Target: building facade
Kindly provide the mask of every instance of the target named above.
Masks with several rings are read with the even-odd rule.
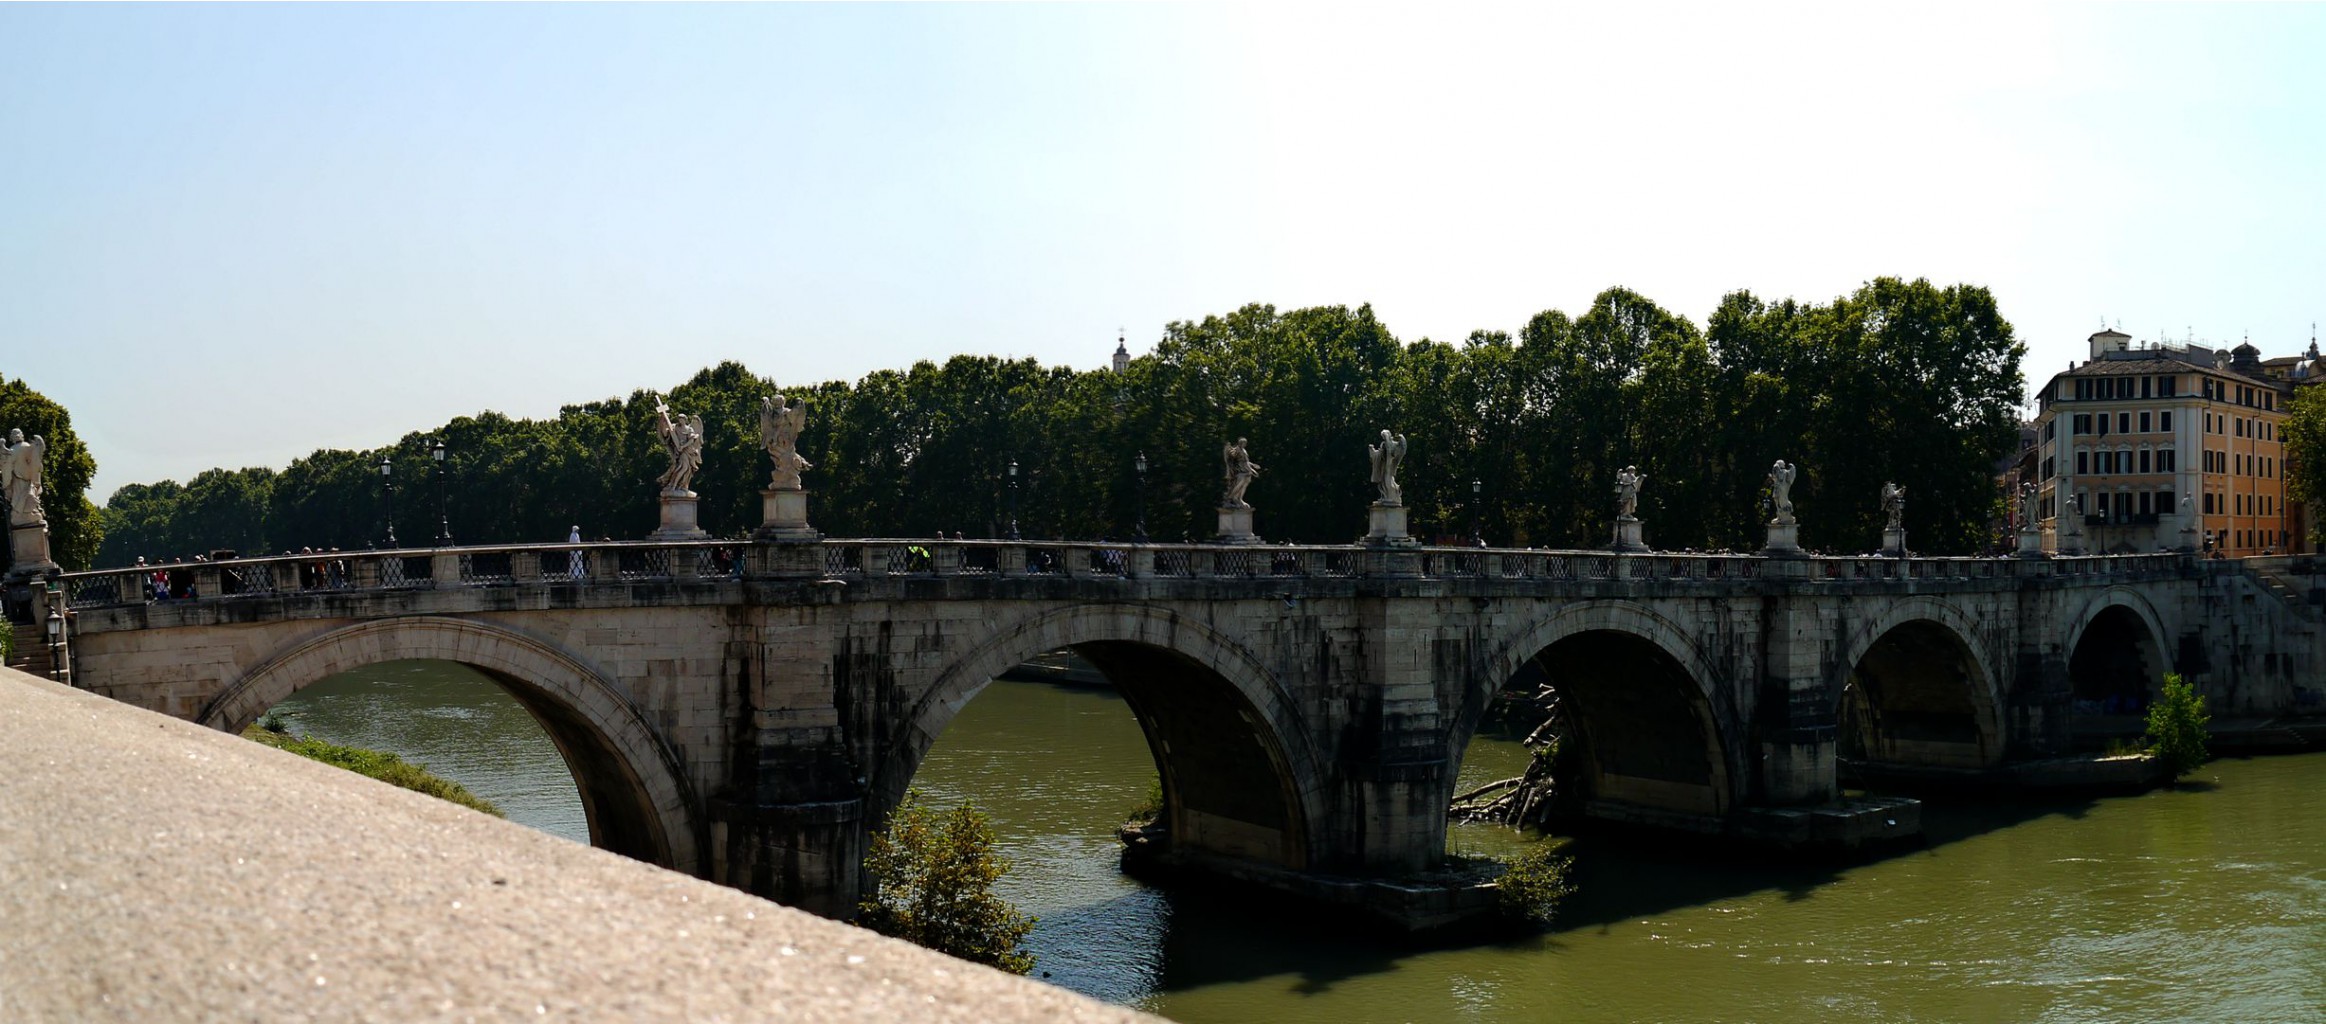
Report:
[[[2292,391],[2319,371],[2315,343],[2308,355],[2263,361],[2250,343],[2226,351],[2193,345],[2137,345],[2121,331],[2104,330],[2090,336],[2090,359],[2050,378],[2038,392],[2036,514],[2046,550],[2063,553],[2121,553],[2196,546],[2234,557],[2308,550],[2304,517],[2286,501],[2281,430]]]

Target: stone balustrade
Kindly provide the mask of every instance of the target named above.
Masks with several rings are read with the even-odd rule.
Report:
[[[1587,581],[1597,580],[1738,581],[1767,577],[1821,581],[1928,581],[2147,573],[2173,570],[2192,556],[2170,553],[2052,558],[1823,556],[1776,558],[1755,554],[1433,547],[1385,549],[1354,545],[1252,545],[868,538],[781,545],[731,541],[561,543],[297,554],[156,565],[63,574],[61,580],[69,608],[86,609],[161,600],[212,600],[325,592],[476,587],[604,585],[756,577],[1037,577],[1091,579],[1313,579],[1392,578]]]

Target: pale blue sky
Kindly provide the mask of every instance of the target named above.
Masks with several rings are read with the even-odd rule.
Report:
[[[319,446],[370,446],[478,409],[547,416],[560,404],[668,386],[723,358],[803,384],[972,351],[1101,366],[1121,326],[1142,351],[1166,324],[1251,303],[1370,303],[1400,337],[1456,340],[1624,284],[1698,320],[1730,289],[1823,301],[1879,274],[1988,285],[2029,345],[2031,382],[2064,368],[2105,314],[2138,338],[2252,339],[2272,355],[2303,347],[2326,305],[2326,7],[1757,6],[1598,4],[1571,7],[1151,6],[0,6],[0,369],[65,403],[100,460],[99,501],[117,485],[246,464],[278,466]]]

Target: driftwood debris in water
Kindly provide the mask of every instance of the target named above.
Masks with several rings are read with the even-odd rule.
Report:
[[[1544,828],[1559,803],[1556,776],[1565,730],[1565,718],[1556,691],[1545,685],[1527,703],[1542,715],[1541,723],[1522,741],[1532,755],[1522,776],[1495,781],[1461,794],[1453,800],[1448,812],[1455,820],[1493,822],[1516,828]]]

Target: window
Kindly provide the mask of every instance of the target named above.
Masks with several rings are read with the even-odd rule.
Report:
[[[2045,457],[2041,463],[2040,476],[2041,479],[2051,479],[2054,475],[2054,459],[2050,457]]]
[[[2264,392],[2262,396],[2262,407],[2266,410],[2274,411],[2274,392]]]
[[[2170,490],[2161,490],[2155,493],[2155,506],[2159,514],[2173,513],[2178,509],[2175,503],[2174,492]]]
[[[2079,476],[2089,472],[2088,452],[2079,449],[2076,453],[2075,464],[2075,471]]]
[[[2206,514],[2212,514],[2214,511],[2214,499],[2215,495],[2211,492],[2204,492],[2201,497],[2202,512]]]
[[[2171,432],[2173,429],[2173,414],[2171,410],[2165,410],[2159,413],[2160,422],[2159,429],[2164,432]],[[2169,381],[2171,378],[2165,378]]]
[[[2175,449],[2165,448],[2157,450],[2157,468],[2159,472],[2169,473],[2176,471],[2175,460]]]
[[[2142,433],[2152,432],[2152,413],[2144,411],[2139,414],[2139,428]]]
[[[2053,440],[2056,436],[2057,419],[2046,420],[2043,437],[2047,441]]]
[[[2107,413],[2095,414],[2095,422],[2100,436],[2106,436],[2109,431],[2109,425],[2111,418]]]
[[[2128,412],[2117,413],[2118,426],[2117,428],[2119,433],[2132,433],[2132,415]]]
[[[2091,430],[2091,414],[2075,414],[2071,420],[2071,436],[2076,435],[2089,434]]]
[[[2078,378],[2075,382],[2075,397],[2079,400],[2089,400],[2091,396],[2091,380],[2087,378]]]
[[[2144,448],[2139,451],[2138,456],[2138,471],[2144,473],[2151,472],[2151,454],[2150,450]]]
[[[2177,381],[2177,377],[2173,376],[2160,377],[2158,393],[2160,397],[2170,398],[2175,396]]]

